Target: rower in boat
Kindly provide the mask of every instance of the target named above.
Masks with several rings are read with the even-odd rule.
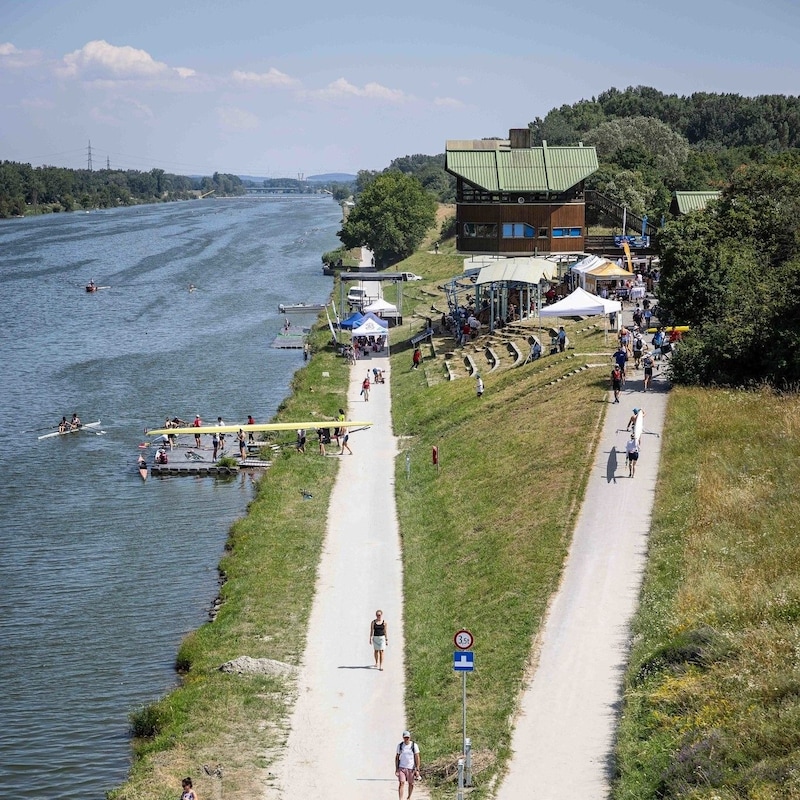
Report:
[[[75,411],[72,416],[70,423],[70,428],[73,430],[80,428],[83,424]]]
[[[86,286],[86,292],[93,293],[91,292],[96,292],[98,287],[97,286],[93,280],[92,278],[89,283]]]
[[[62,420],[58,423],[58,433],[64,433],[70,429],[70,425],[67,420],[66,416],[62,416]]]

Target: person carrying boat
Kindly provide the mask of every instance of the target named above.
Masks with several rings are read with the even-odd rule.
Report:
[[[70,423],[71,430],[77,429],[81,427],[82,423],[76,412],[72,416]]]
[[[255,423],[254,417],[250,414],[247,419],[247,425],[254,425]],[[248,432],[248,442],[254,442],[254,437],[252,432]]]
[[[192,427],[198,428],[202,426],[202,421],[199,415],[195,415],[195,418],[192,424]],[[195,433],[195,447],[201,450],[202,446],[201,441],[201,436],[199,433]]]

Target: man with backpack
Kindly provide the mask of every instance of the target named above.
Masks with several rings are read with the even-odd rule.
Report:
[[[403,731],[402,740],[396,749],[395,762],[395,774],[399,781],[398,792],[399,800],[409,800],[412,794],[415,780],[420,779],[420,763],[419,746],[412,740],[410,731]],[[404,786],[408,784],[408,792],[405,797]]]

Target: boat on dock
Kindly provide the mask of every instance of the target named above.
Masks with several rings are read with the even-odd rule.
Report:
[[[305,303],[285,304],[281,303],[279,306],[279,312],[284,314],[301,313],[317,313],[325,308],[325,304],[311,304]]]

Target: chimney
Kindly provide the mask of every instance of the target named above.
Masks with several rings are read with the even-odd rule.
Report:
[[[520,129],[510,129],[509,132],[510,147],[513,149],[530,149],[532,145],[532,132],[528,127]]]

